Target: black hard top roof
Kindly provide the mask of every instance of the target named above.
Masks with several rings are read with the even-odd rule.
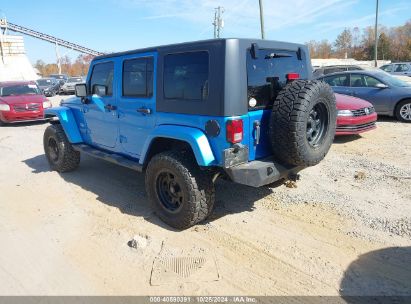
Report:
[[[169,49],[174,47],[177,48],[181,48],[185,46],[189,46],[192,47],[198,45],[203,45],[209,43],[214,43],[219,41],[224,42],[228,40],[236,40],[245,43],[249,44],[251,46],[252,43],[256,43],[263,46],[269,44],[275,47],[275,44],[280,44],[281,48],[285,48],[289,47],[291,48],[302,47],[306,47],[305,45],[301,44],[270,40],[255,39],[247,38],[222,38],[218,39],[212,39],[195,41],[164,45],[131,50],[127,51],[110,53],[103,55],[97,56],[92,60],[97,60],[107,58],[109,58],[126,55],[137,53],[141,53],[158,51],[162,49]]]

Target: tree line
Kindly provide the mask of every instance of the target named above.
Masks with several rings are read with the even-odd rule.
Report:
[[[326,40],[317,41],[313,40],[305,42],[310,52],[311,58],[320,58],[324,59],[333,58],[353,58],[359,60],[374,60],[374,28],[370,26],[361,30],[357,27],[351,28],[345,28],[337,37],[333,43]],[[403,25],[396,27],[391,27],[379,26],[378,55],[378,60],[405,61],[411,61],[411,19]],[[72,76],[82,76],[87,75],[90,63],[93,58],[92,55],[81,54],[72,62],[70,58],[66,56],[60,59],[61,69],[62,73]],[[56,63],[48,64],[41,60],[37,60],[34,66],[43,77],[58,73],[58,66]]]
[[[361,30],[357,27],[351,28],[346,28],[337,36],[336,40],[332,43],[327,40],[316,41],[312,40],[306,43],[312,58],[320,58],[324,59],[333,58],[353,58],[359,60],[374,60],[375,34],[374,27],[369,26]],[[411,61],[411,19],[401,26],[393,27],[378,26],[378,44],[377,51],[379,60],[404,61]]]
[[[87,75],[90,63],[94,56],[90,55],[81,54],[73,61],[67,56],[60,58],[61,70],[62,74],[66,74],[70,76],[82,76]],[[37,60],[34,66],[44,78],[52,74],[56,74],[59,72],[57,63],[47,64],[41,60]]]

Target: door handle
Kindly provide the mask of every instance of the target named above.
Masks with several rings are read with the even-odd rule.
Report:
[[[104,108],[108,111],[112,111],[117,109],[117,107],[113,105],[109,104],[105,105]]]
[[[260,136],[261,130],[260,125],[260,121],[256,120],[256,122],[255,120],[253,124],[254,126],[255,132],[255,136],[254,145],[257,146],[259,144],[260,140]]]
[[[148,115],[149,114],[151,114],[151,109],[147,108],[141,108],[137,109],[137,112]]]

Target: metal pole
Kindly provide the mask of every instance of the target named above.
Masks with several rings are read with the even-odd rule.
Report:
[[[259,0],[260,16],[261,33],[261,38],[264,39],[265,39],[264,27],[263,4],[263,0]]]
[[[56,41],[55,43],[55,50],[57,59],[58,73],[61,74],[61,59],[59,55],[58,49],[58,45]]]
[[[221,15],[224,11],[224,8],[220,6],[218,6],[217,11],[217,22],[216,20],[217,26],[217,38],[220,38],[220,34],[222,25],[222,20]]]
[[[215,8],[215,12],[214,21],[212,24],[214,25],[214,39],[218,38],[217,37],[216,31],[217,27],[217,11]]]
[[[375,67],[377,67],[378,47],[378,16],[379,0],[376,0],[376,9],[375,26],[375,42],[374,55]]]

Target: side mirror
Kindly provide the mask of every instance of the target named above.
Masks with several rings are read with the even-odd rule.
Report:
[[[388,88],[388,86],[382,83],[379,83],[375,85],[375,87],[380,89],[384,89]]]
[[[83,98],[87,96],[87,89],[86,84],[76,84],[75,87],[75,94],[77,97],[81,97]]]
[[[106,86],[102,85],[99,85],[97,84],[93,86],[93,94],[95,94],[99,96],[106,96],[107,90]]]

